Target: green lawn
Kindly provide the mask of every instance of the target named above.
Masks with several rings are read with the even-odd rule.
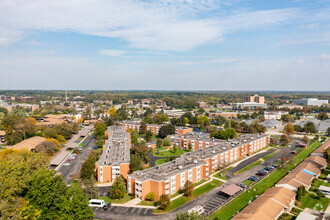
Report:
[[[170,196],[170,198],[173,198],[183,193],[183,192],[184,191],[180,190]],[[209,180],[202,180],[194,184],[195,188],[205,182]]]
[[[255,200],[256,196],[261,194],[276,183],[285,176],[287,172],[295,168],[295,163],[290,163],[282,169],[278,169],[266,177],[250,189],[242,193],[230,202],[217,211],[211,215],[209,219],[214,219],[216,216],[222,220],[230,219],[233,215],[241,210],[246,206],[247,206],[251,198]],[[305,149],[295,156],[296,161],[304,160],[311,153],[320,146],[320,142],[315,142],[306,149]]]
[[[157,206],[157,203],[154,201],[150,201],[142,200],[141,202],[136,205],[152,206]]]
[[[126,193],[122,199],[112,199],[108,197],[100,197],[97,199],[102,199],[107,203],[125,203],[133,199],[131,198],[133,197],[131,197],[127,194]]]
[[[316,188],[318,188],[322,185],[329,187],[330,187],[330,183],[323,181],[319,179],[316,179],[315,182],[312,183],[312,186]]]
[[[251,185],[253,182],[254,181],[248,180],[244,181],[243,184],[245,184],[247,186]]]
[[[157,165],[161,165],[162,164],[170,161],[171,160],[166,158],[164,159],[160,159],[155,161],[156,166]]]
[[[249,165],[234,173],[234,175],[238,175],[248,170],[257,165],[261,164],[263,162],[260,160],[258,160],[253,163]]]
[[[87,143],[86,143],[82,142],[84,143],[79,144],[79,146],[83,146],[83,147],[87,145]]]
[[[211,190],[217,186],[222,184],[223,182],[216,180],[212,180],[212,181],[194,190],[194,193],[192,197],[190,198],[189,198],[185,196],[181,196],[178,198],[172,201],[171,202],[169,206],[166,210],[156,209],[154,211],[155,214],[160,213],[165,213],[173,210],[196,198],[197,197]]]
[[[303,197],[302,197],[301,201],[297,201],[296,203],[298,206],[299,207],[303,209],[305,208],[309,208],[314,209],[320,211],[325,211],[328,206],[330,202],[330,199],[326,197],[323,197],[321,198],[312,193],[308,193]]]
[[[221,172],[218,173],[213,176],[216,178],[218,178],[224,180],[226,180],[226,178],[225,174],[224,174]]]
[[[153,151],[153,156],[156,157],[168,157],[175,156],[177,157],[185,153],[190,152],[189,150],[184,150],[180,148],[177,148],[176,152],[174,154],[171,149],[169,150],[165,150],[168,148],[163,147],[161,148],[159,148],[159,154],[157,154],[157,148],[154,148]]]
[[[280,150],[279,149],[269,154],[262,158],[264,160],[266,160],[271,157],[278,153]]]

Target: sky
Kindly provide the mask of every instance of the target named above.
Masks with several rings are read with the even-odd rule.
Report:
[[[0,0],[0,89],[58,89],[81,90],[244,90],[330,91],[330,0],[154,0]]]

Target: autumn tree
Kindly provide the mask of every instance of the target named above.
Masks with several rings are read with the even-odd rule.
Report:
[[[293,135],[295,132],[293,125],[290,123],[288,123],[284,128],[283,132],[287,134],[289,136]]]
[[[184,195],[188,197],[192,196],[194,189],[194,184],[189,180],[188,179],[184,185],[183,191]]]
[[[151,141],[153,134],[149,129],[145,134],[145,137],[144,138],[146,142],[147,142]]]
[[[159,208],[164,210],[169,206],[171,201],[170,200],[169,196],[167,195],[162,194],[160,197],[159,201],[158,202]]]

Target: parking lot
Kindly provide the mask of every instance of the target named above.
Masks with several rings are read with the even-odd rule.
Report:
[[[134,216],[142,216],[140,217],[146,216],[144,217],[149,216],[149,217],[153,215],[153,209],[147,208],[124,207],[122,206],[111,206],[110,209],[106,210],[101,209],[103,208],[98,207],[94,207],[93,210],[94,213],[96,218],[107,219],[118,219],[116,216],[116,215],[121,216],[131,216],[128,218],[133,219],[134,219]],[[121,218],[120,216],[120,219],[129,219],[127,218]],[[108,214],[112,213],[111,214],[111,215]]]

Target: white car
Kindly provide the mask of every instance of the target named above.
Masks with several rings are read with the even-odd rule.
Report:
[[[64,163],[63,166],[69,166],[71,164],[69,163]]]
[[[200,215],[203,213],[204,213],[204,208],[201,206],[199,205],[189,210],[188,211],[189,214],[193,212],[199,213],[197,214]]]

